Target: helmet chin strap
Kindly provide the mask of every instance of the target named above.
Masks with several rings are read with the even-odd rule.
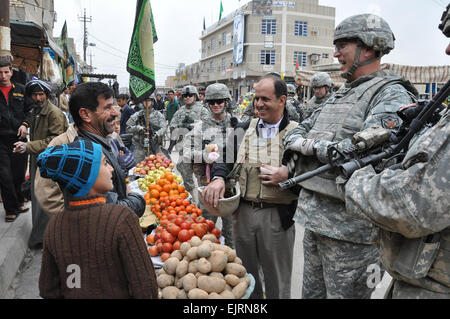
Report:
[[[353,65],[352,66],[349,71],[341,74],[341,78],[342,77],[347,80],[350,80],[353,76],[356,71],[360,66],[364,66],[372,63],[381,58],[383,54],[380,51],[379,56],[370,59],[363,62],[360,61],[361,52],[362,50],[362,46],[361,42],[358,42],[355,56]]]

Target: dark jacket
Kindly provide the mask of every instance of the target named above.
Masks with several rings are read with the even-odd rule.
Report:
[[[32,104],[25,103],[25,90],[23,85],[19,84],[13,84],[13,86],[9,93],[8,99],[9,103],[7,103],[5,97],[0,92],[0,136],[6,136],[10,137],[13,136],[17,136],[18,129],[22,125],[29,127],[30,125],[31,116],[30,112],[32,108]]]
[[[126,206],[130,207],[140,218],[142,216],[145,210],[145,200],[141,195],[134,193],[127,194],[127,187],[124,174],[118,162],[117,158],[114,154],[108,140],[80,129],[78,131],[78,138],[92,141],[101,145],[107,161],[114,169],[113,175],[112,177],[114,188],[113,192],[106,193],[107,202]],[[65,200],[68,198],[66,195]]]
[[[229,154],[227,154],[227,147],[225,147],[223,151],[226,159],[226,163],[214,163],[212,171],[211,176],[214,177],[218,176],[226,179],[229,174],[232,170],[234,166],[234,163],[237,159],[237,154],[239,150],[240,145],[245,134],[231,134],[226,145],[233,145],[233,149],[234,153],[232,162]],[[289,229],[293,224],[293,219],[297,205],[297,201],[295,201],[289,205],[277,205],[282,225],[285,230]],[[281,131],[287,127],[290,122],[288,113],[285,107],[283,119],[280,124],[279,131]],[[241,130],[246,131],[249,127],[251,120],[240,123],[235,126],[235,132]],[[299,193],[299,189],[292,190],[297,194]],[[259,137],[259,128],[258,125],[256,131]],[[288,164],[283,160],[282,164],[284,165]]]
[[[126,124],[128,120],[135,112],[128,104],[127,104],[123,106],[121,110],[120,125],[120,134],[125,134],[127,133],[126,128],[127,130],[127,126]]]

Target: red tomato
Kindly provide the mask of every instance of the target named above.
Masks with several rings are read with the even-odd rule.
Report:
[[[165,243],[172,243],[174,242],[176,238],[169,232],[167,231],[163,231],[161,237],[162,241]]]
[[[174,224],[170,226],[169,225],[168,231],[175,237],[177,236],[181,229],[180,227]]]
[[[188,231],[190,236],[192,237],[196,234],[195,233],[193,229],[189,229]]]
[[[178,238],[181,242],[185,242],[189,240],[192,236],[189,232],[188,230],[184,229],[182,229],[178,234]]]
[[[201,238],[207,233],[207,228],[206,224],[198,223],[196,224],[194,224],[193,229],[195,233],[195,235]]]
[[[176,214],[169,214],[168,217],[168,219],[170,222],[174,222],[176,220],[177,216]]]
[[[182,216],[178,216],[175,221],[175,223],[178,227],[179,226],[183,223],[184,223],[184,218]]]
[[[221,235],[221,231],[219,229],[215,228],[210,232],[215,236],[215,237],[219,239]]]
[[[214,221],[207,219],[206,218],[205,222],[208,227],[208,230],[206,231],[210,232],[215,228],[215,224]]]
[[[181,223],[181,225],[179,225],[181,229],[185,229],[185,230],[190,228],[189,224],[185,222]]]
[[[150,246],[148,249],[150,256],[153,257],[157,256],[159,253],[157,246]]]
[[[177,240],[173,245],[173,251],[178,250],[180,249],[181,245],[181,241]]]
[[[158,252],[160,252],[161,254],[162,250],[163,244],[164,243],[160,242],[156,244],[156,246],[158,250]]]
[[[146,242],[151,245],[155,243],[156,239],[154,234],[151,234],[146,237]]]
[[[195,222],[198,223],[204,223],[205,222],[205,218],[201,216],[200,216],[196,218],[195,217]]]
[[[161,256],[161,261],[164,262],[169,258],[170,258],[170,253],[162,253]]]
[[[171,253],[173,250],[173,245],[170,243],[167,242],[163,244],[162,249],[163,252]]]

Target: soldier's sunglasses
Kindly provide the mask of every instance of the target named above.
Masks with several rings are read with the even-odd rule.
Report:
[[[194,96],[196,94],[192,94],[191,93],[187,94],[183,94],[182,96],[183,98],[190,97]]]
[[[217,104],[219,105],[225,102],[225,99],[218,99],[216,100],[209,100],[208,103],[209,105],[213,105]]]

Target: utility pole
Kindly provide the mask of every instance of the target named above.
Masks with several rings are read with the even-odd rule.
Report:
[[[84,59],[85,64],[86,62],[86,53],[88,44],[87,31],[87,23],[90,22],[88,23],[92,22],[92,15],[91,17],[87,17],[86,14],[86,9],[84,9],[84,16],[82,17],[78,17],[79,19],[79,21],[83,22],[84,26],[84,38],[83,43]],[[3,0],[0,0],[1,1]]]
[[[10,7],[9,0],[0,0],[0,56],[7,56],[12,62],[11,47],[11,40],[10,17]]]

